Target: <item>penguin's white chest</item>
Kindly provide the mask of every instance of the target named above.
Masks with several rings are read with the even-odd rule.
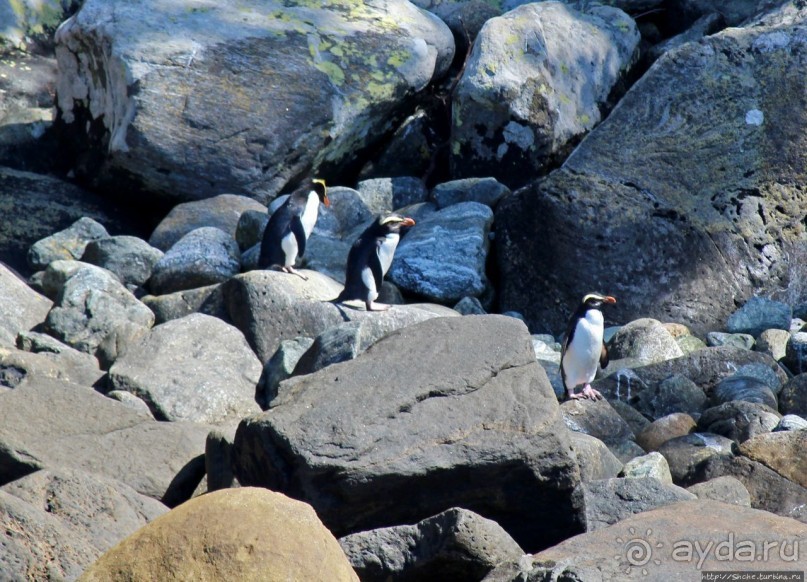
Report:
[[[398,233],[389,233],[384,239],[377,249],[377,254],[383,275],[386,275],[391,265],[400,237]],[[362,280],[367,289],[368,301],[374,301],[378,298],[379,292],[371,269],[368,264],[362,271]]]
[[[573,388],[582,384],[587,384],[594,380],[599,363],[603,342],[604,322],[602,313],[597,310],[589,310],[584,317],[578,320],[572,339],[565,351],[562,363],[565,375],[567,388]]]
[[[307,240],[312,232],[317,220],[320,200],[316,192],[313,191],[309,193],[305,207],[301,216],[301,220],[306,237]]]

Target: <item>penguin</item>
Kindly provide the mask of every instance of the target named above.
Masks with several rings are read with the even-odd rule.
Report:
[[[297,275],[307,281],[307,277],[296,271],[294,267],[297,258],[303,256],[308,238],[311,234],[318,217],[320,203],[330,207],[325,180],[313,179],[292,193],[288,198],[271,216],[264,232],[260,252],[258,267],[263,268],[279,269],[284,272]]]
[[[394,213],[379,216],[359,237],[353,244],[349,252],[346,267],[345,287],[338,297],[332,301],[338,303],[359,299],[364,301],[367,311],[383,311],[389,309],[390,305],[375,303],[385,275],[389,269],[400,238],[401,229],[416,225],[414,220]]]
[[[572,399],[589,398],[594,400],[603,398],[601,394],[590,386],[596,375],[598,363],[604,369],[608,363],[608,354],[603,340],[604,328],[604,319],[600,308],[604,305],[612,305],[616,303],[616,298],[589,292],[584,298],[571,317],[562,345],[560,370],[567,398]],[[584,386],[582,392],[577,394],[573,391],[580,385]]]

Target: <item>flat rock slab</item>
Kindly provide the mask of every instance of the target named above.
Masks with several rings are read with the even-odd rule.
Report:
[[[203,452],[209,427],[188,423],[167,423],[144,419],[143,415],[90,389],[60,381],[40,379],[0,395],[0,473],[3,485],[39,469],[71,467],[122,481],[140,493],[161,500],[180,470]]]
[[[358,582],[358,578],[348,562],[337,541],[323,525],[309,505],[266,490],[255,488],[237,488],[218,491],[195,498],[155,520],[106,553],[84,573],[82,580],[89,582],[106,582],[110,580],[288,580],[334,582]]]
[[[752,570],[760,572],[800,571],[804,557],[798,554],[807,542],[807,528],[797,521],[754,509],[708,500],[682,502],[639,514],[607,528],[572,538],[552,548],[522,559],[519,563],[500,566],[486,578],[483,582],[511,582],[548,579],[636,581],[657,580],[700,580],[703,571]],[[762,555],[767,544],[767,556]],[[701,554],[696,551],[696,541]],[[725,558],[729,553],[733,560]],[[757,559],[758,555],[767,559]]]
[[[113,389],[131,392],[148,403],[158,420],[182,420],[206,423],[216,423],[231,419],[238,419],[261,410],[255,401],[255,387],[260,378],[262,366],[238,329],[212,316],[201,314],[193,314],[156,326],[139,342],[132,345],[109,369],[109,380]]]
[[[438,305],[422,304],[396,306],[385,312],[367,312],[360,308],[330,303],[342,290],[342,285],[326,276],[314,271],[303,270],[309,281],[296,276],[274,271],[252,271],[234,277],[224,285],[225,300],[231,320],[243,333],[262,362],[268,361],[284,339],[293,339],[300,336],[315,337],[331,327],[347,321],[368,321],[385,331],[390,331],[435,317],[458,316],[453,310]]]
[[[432,319],[394,332],[356,358],[292,380],[283,393],[285,400],[268,412],[245,419],[238,428],[232,455],[237,477],[242,484],[264,486],[311,502],[327,526],[338,535],[401,523],[413,523],[451,507],[462,506],[499,523],[525,548],[543,547],[580,530],[576,510],[570,503],[570,493],[581,479],[553,391],[534,357],[530,335],[521,321],[500,315]]]
[[[59,469],[54,471],[38,471],[0,488],[0,528],[4,531],[0,536],[0,569],[5,579],[74,579],[99,556],[123,539],[167,511],[167,507],[155,500],[140,494],[120,481],[71,469]]]

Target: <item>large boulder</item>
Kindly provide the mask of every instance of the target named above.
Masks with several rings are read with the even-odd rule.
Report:
[[[215,317],[197,313],[156,326],[139,342],[132,345],[109,369],[109,382],[113,389],[131,392],[148,403],[158,420],[182,420],[205,423],[218,423],[230,419],[239,419],[260,410],[254,398],[256,385],[260,377],[262,366],[239,330]]]
[[[619,9],[607,6],[593,6],[582,12],[559,2],[539,2],[525,5],[488,21],[480,32],[456,89],[452,107],[451,166],[454,177],[492,176],[511,187],[522,185],[537,175],[601,121],[603,109],[607,109],[609,95],[633,61],[640,37],[635,22]]]
[[[760,434],[740,444],[740,453],[755,461],[759,462],[774,470],[783,476],[806,488],[807,488],[807,458],[803,453],[807,448],[807,430],[795,430]]]
[[[411,523],[458,505],[499,523],[524,548],[544,547],[579,531],[578,512],[569,501],[580,476],[551,386],[534,357],[529,334],[522,322],[501,315],[433,319],[394,332],[356,358],[292,380],[275,409],[243,420],[236,434],[232,460],[240,483],[264,486],[310,502],[328,527],[338,535],[399,523]]]
[[[438,305],[420,304],[396,306],[385,312],[370,312],[341,305],[330,303],[342,290],[342,285],[326,276],[314,271],[300,271],[308,277],[307,281],[299,277],[276,271],[264,270],[245,273],[232,278],[224,286],[225,300],[231,321],[242,331],[262,362],[268,361],[278,348],[282,340],[303,336],[315,337],[330,328],[347,321],[367,321],[373,330],[372,334],[376,337],[408,325],[436,317],[457,316],[455,311]]]
[[[225,192],[249,195],[264,202],[302,174],[325,165],[353,162],[357,153],[394,127],[395,113],[401,99],[419,91],[446,71],[455,52],[451,33],[441,21],[404,0],[363,3],[340,1],[323,5],[302,1],[259,0],[219,2],[201,7],[189,0],[169,3],[153,0],[133,4],[125,0],[86,0],[78,13],[62,24],[56,35],[56,51],[60,73],[57,90],[60,119],[85,148],[102,160],[107,174],[131,176],[150,190],[175,198],[203,199]]]
[[[337,541],[322,524],[310,506],[277,493],[255,488],[237,488],[219,491],[198,497],[178,507],[142,528],[105,554],[82,575],[83,582],[100,582],[134,580],[238,580],[246,582],[292,580],[316,582],[358,582],[358,578],[348,562]]]
[[[531,325],[545,325],[558,334],[569,316],[556,305],[576,305],[583,290],[599,288],[631,300],[618,302],[609,313],[618,322],[642,316],[687,323],[696,333],[722,328],[737,300],[774,293],[800,277],[789,257],[804,256],[805,246],[802,220],[807,194],[798,185],[807,181],[807,117],[792,118],[790,112],[807,107],[802,80],[807,72],[807,61],[799,48],[805,8],[794,14],[773,16],[756,26],[729,29],[666,54],[630,89],[604,122],[592,131],[558,171],[503,201],[497,208],[497,250],[501,279],[501,308],[520,311]],[[791,5],[781,10],[798,10]]]
[[[0,295],[3,299],[0,303],[0,345],[14,347],[18,333],[29,330],[44,321],[52,305],[51,301],[34,291],[14,272],[0,261]]]
[[[693,500],[680,502],[630,517],[610,527],[575,537],[537,554],[523,558],[517,563],[502,565],[488,575],[483,582],[515,582],[525,580],[607,580],[632,581],[701,579],[702,573],[752,568],[754,572],[798,571],[802,557],[798,553],[807,541],[807,529],[797,521],[754,509],[708,500]]]
[[[179,473],[203,453],[209,427],[187,423],[168,423],[151,420],[125,406],[90,389],[59,380],[30,378],[23,384],[0,397],[0,484],[4,484],[41,469],[52,469],[65,466],[105,476],[122,481],[140,493],[158,499],[170,498],[177,488],[195,488],[194,478],[201,479],[203,474]]]
[[[0,569],[7,580],[60,579],[74,579],[99,556],[124,538],[167,511],[166,507],[157,501],[138,493],[124,483],[108,478],[70,469],[62,469],[54,471],[39,471],[8,484],[0,488],[0,527],[5,534],[0,534]]]

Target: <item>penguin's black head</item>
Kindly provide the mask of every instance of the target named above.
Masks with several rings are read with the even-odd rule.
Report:
[[[327,189],[325,181],[321,179],[313,179],[311,183],[310,191],[314,191],[318,196],[320,200],[326,207],[330,207],[330,202],[327,193]]]
[[[394,233],[400,233],[402,228],[410,227],[415,225],[415,221],[411,218],[394,213],[379,216],[375,226],[379,233],[384,235]]]
[[[605,296],[595,293],[590,293],[585,295],[581,305],[586,309],[599,309],[603,304],[607,304],[611,305],[616,303],[616,299],[611,296]]]

